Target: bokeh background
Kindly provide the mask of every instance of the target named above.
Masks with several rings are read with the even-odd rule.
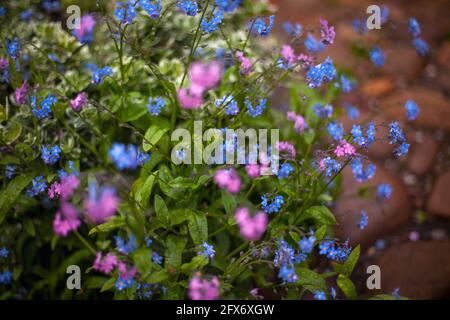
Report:
[[[355,279],[361,293],[368,296],[378,293],[388,293],[399,287],[401,295],[416,299],[450,299],[450,78],[450,0],[401,0],[380,2],[372,0],[271,0],[272,4],[278,9],[277,26],[284,20],[302,24],[304,34],[317,32],[319,18],[326,18],[336,29],[337,36],[334,45],[330,46],[318,57],[319,62],[329,55],[337,65],[353,75],[358,81],[358,87],[350,93],[341,96],[338,106],[348,103],[357,106],[361,112],[360,123],[372,118],[378,123],[387,123],[393,120],[401,121],[406,128],[411,147],[408,156],[398,160],[392,158],[392,149],[388,142],[378,142],[369,152],[370,159],[377,164],[376,177],[366,184],[356,184],[349,171],[344,172],[342,197],[333,207],[340,223],[335,232],[342,238],[350,238],[352,243],[362,243],[363,253]],[[367,19],[366,9],[370,4],[387,5],[390,13],[388,22],[379,30],[370,31],[363,36],[351,28],[353,19]],[[365,186],[369,188],[384,182],[390,183],[395,189],[392,198],[382,205],[358,195]],[[412,46],[408,26],[408,17],[415,17],[421,25],[423,39],[428,43],[430,50],[428,57],[420,57]],[[373,264],[380,265],[382,290],[368,290],[366,286],[366,267]],[[376,69],[363,53],[377,44],[388,56],[384,67]],[[421,111],[417,120],[412,123],[406,121],[404,105],[407,99],[412,99],[419,104]],[[364,230],[359,230],[355,223],[362,208],[369,213],[369,226]],[[346,132],[351,128],[351,121],[343,115]],[[283,101],[283,92],[279,92],[276,101]],[[305,48],[299,44],[296,49],[301,53]],[[280,27],[279,36],[284,36]]]

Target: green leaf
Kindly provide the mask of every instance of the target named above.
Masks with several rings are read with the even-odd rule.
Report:
[[[158,126],[152,125],[147,131],[145,135],[145,139],[143,141],[143,149],[146,153],[147,152],[152,149],[169,129],[170,128],[159,128]]]
[[[104,223],[96,226],[91,229],[88,234],[90,236],[96,233],[102,233],[109,232],[111,231],[119,228],[125,226],[125,221],[124,217],[120,216],[115,216],[111,218],[111,219]]]
[[[168,271],[164,269],[153,273],[148,276],[144,277],[144,281],[148,283],[159,283],[164,281],[168,279],[169,277],[169,273],[167,272]]]
[[[3,105],[0,104],[0,122],[5,121],[3,120],[7,120],[7,116],[6,109]]]
[[[100,291],[100,292],[104,292],[110,290],[114,287],[115,283],[115,279],[113,278],[111,278],[107,280],[103,285]]]
[[[226,213],[230,216],[232,216],[233,215],[237,205],[235,197],[233,195],[222,189],[221,192],[223,205]]]
[[[317,241],[319,241],[325,238],[327,230],[327,226],[325,225],[323,226],[322,226],[315,231],[315,237]]]
[[[33,222],[33,220],[29,219],[25,219],[23,225],[24,229],[26,230],[29,235],[34,237],[36,235],[36,231],[35,226]]]
[[[297,284],[298,284],[304,287],[311,292],[314,292],[319,290],[324,291],[326,291],[326,281],[321,275],[314,271],[306,268],[296,268],[296,274],[298,275],[298,279]]]
[[[202,213],[197,213],[191,210],[190,209],[190,213],[188,217],[188,225],[189,231],[193,241],[196,245],[198,245],[207,240],[208,236],[208,229],[206,216]]]
[[[5,143],[9,144],[13,142],[19,138],[22,132],[22,127],[21,123],[14,121],[10,121],[5,130],[2,133],[3,139]]]
[[[308,208],[297,223],[308,219],[312,219],[322,225],[333,225],[337,224],[336,220],[334,216],[327,207],[323,206],[313,206],[309,208]]]
[[[11,180],[6,189],[1,192],[0,197],[0,224],[2,223],[8,211],[10,210],[21,193],[31,182],[36,175],[35,173],[25,173],[18,176]]]
[[[181,272],[187,275],[189,275],[192,271],[199,270],[204,266],[206,266],[207,265],[209,260],[203,255],[198,255],[200,256],[196,256],[188,263],[186,263],[181,266]]]
[[[151,174],[147,177],[143,183],[140,177],[136,182],[136,186],[133,185],[134,196],[135,200],[142,208],[146,208],[148,207],[148,203],[153,187],[157,174],[157,170],[155,173]],[[139,179],[140,183],[137,182]]]
[[[165,265],[166,269],[170,267],[178,269],[181,265],[183,252],[187,243],[187,237],[171,235],[169,235],[166,240],[165,257]]]
[[[354,248],[347,259],[343,264],[333,263],[333,267],[335,271],[345,276],[349,277],[353,271],[359,258],[360,254],[360,245],[358,245],[358,246]]]
[[[356,288],[352,281],[347,277],[341,274],[340,274],[337,279],[337,284],[347,298],[352,299],[356,299],[357,295]]]
[[[157,219],[164,225],[166,226],[170,226],[170,221],[169,212],[166,204],[162,198],[158,195],[155,195],[155,211]]]

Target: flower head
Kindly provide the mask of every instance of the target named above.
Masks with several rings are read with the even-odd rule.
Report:
[[[366,228],[368,224],[368,216],[365,210],[362,210],[360,219],[358,223],[358,227],[362,230]]]
[[[381,67],[384,65],[385,61],[385,55],[382,50],[378,47],[374,47],[369,53],[370,57],[371,60],[376,67]]]
[[[105,77],[110,76],[113,74],[113,70],[111,67],[107,66],[106,67],[98,68],[95,69],[92,74],[92,83],[97,84],[101,83]]]
[[[243,0],[215,0],[215,2],[219,9],[223,12],[227,13],[231,13],[235,11],[240,5],[242,1]]]
[[[116,5],[114,12],[114,15],[118,21],[124,24],[131,24],[137,15],[137,12],[135,6],[135,1],[133,0],[127,0],[126,4],[122,2],[117,2]]]
[[[315,38],[312,34],[308,34],[308,35],[305,40],[304,43],[305,46],[308,51],[314,54],[322,51],[325,49],[325,45],[320,41]]]
[[[267,99],[261,99],[257,105],[255,107],[249,99],[245,99],[245,104],[247,108],[247,112],[250,116],[254,118],[259,116],[262,115],[262,114],[266,108],[267,104]]]
[[[265,36],[269,35],[270,32],[274,25],[275,21],[275,16],[271,15],[268,20],[269,20],[267,25],[266,21],[263,18],[259,17],[254,20],[251,24],[251,31],[253,35],[259,34],[259,35],[264,37]]]
[[[419,55],[423,57],[427,55],[429,50],[428,44],[422,39],[420,38],[415,38],[412,43],[414,47],[419,54]]]
[[[210,19],[209,21],[205,18],[202,19],[201,24],[201,30],[206,33],[211,33],[217,30],[222,22],[224,18],[224,15],[222,11],[216,11]]]
[[[147,107],[149,113],[155,116],[159,115],[161,112],[161,110],[166,104],[165,100],[161,97],[155,97],[157,98],[149,97]]]
[[[333,26],[329,26],[328,21],[324,19],[320,19],[321,33],[321,42],[327,45],[333,44],[336,33],[335,34],[335,29]]]
[[[411,99],[409,99],[405,104],[405,106],[404,106],[407,112],[407,118],[410,122],[411,121],[415,120],[418,116],[419,112],[419,108],[417,104]]]
[[[51,112],[51,107],[57,102],[57,98],[54,95],[50,94],[40,102],[40,109],[38,109],[37,105],[37,101],[35,96],[31,96],[31,102],[32,112],[35,117],[40,120],[48,117]]]
[[[321,86],[325,82],[329,82],[335,78],[336,78],[337,73],[332,60],[328,56],[323,63],[317,65],[310,68],[306,75],[307,80],[309,87],[313,88]]]
[[[215,276],[210,279],[212,280],[208,280],[203,278],[199,275],[195,275],[189,282],[189,298],[192,300],[215,300],[219,298],[220,291],[219,290],[220,284],[219,279]]]
[[[261,211],[257,212],[252,218],[247,208],[238,208],[235,214],[235,218],[240,228],[240,232],[241,236],[250,241],[255,241],[260,240],[262,236],[265,232],[267,228],[268,218],[267,214]]]
[[[151,19],[156,19],[160,16],[162,8],[161,1],[162,0],[155,0],[157,1],[151,0],[139,0],[139,4],[142,9],[147,12]],[[154,4],[151,2],[155,2]]]
[[[16,37],[12,39],[6,39],[6,45],[7,53],[11,58],[15,60],[19,58],[20,54],[21,46],[19,38]]]
[[[63,201],[61,204],[60,210],[56,213],[53,223],[53,229],[55,233],[59,236],[63,237],[67,236],[69,232],[77,230],[81,223],[79,217],[78,212],[75,207],[71,204]]]
[[[392,198],[391,197],[393,190],[392,186],[390,184],[386,183],[381,183],[383,184],[378,185],[377,190],[377,195],[378,199],[382,200],[386,200],[390,198]]]
[[[91,43],[92,41],[92,36],[93,30],[96,24],[96,22],[93,16],[89,14],[87,14],[82,16],[80,20],[79,27],[73,30],[73,34],[77,39],[80,43],[85,44]]]
[[[272,203],[268,203],[268,200],[266,196],[264,195],[262,196],[261,197],[261,206],[263,210],[267,213],[274,213],[279,212],[284,202],[284,200],[283,196],[279,195],[275,196],[273,199]]]
[[[70,101],[70,105],[73,111],[78,112],[82,110],[87,101],[87,94],[84,92],[79,92],[76,97]]]
[[[96,258],[92,267],[96,270],[105,274],[109,275],[118,264],[118,260],[115,254],[111,253],[112,252],[107,253],[103,258],[103,256],[101,252],[96,253]]]
[[[17,104],[24,104],[26,101],[28,88],[28,84],[26,80],[25,80],[20,87],[15,90],[15,99]]]
[[[50,148],[43,146],[42,145],[41,151],[42,149],[42,154],[41,156],[45,164],[49,165],[53,165],[54,164],[59,160],[61,151],[60,147],[56,145],[57,146],[53,146]]]
[[[214,180],[219,187],[224,189],[231,193],[237,193],[240,191],[241,185],[241,180],[239,176],[234,169],[228,169],[230,170],[222,169],[215,172]]]
[[[203,247],[203,251],[200,253],[206,257],[210,258],[214,258],[215,254],[214,246],[207,243],[203,241],[202,246]]]
[[[252,64],[250,60],[244,56],[244,53],[240,51],[237,51],[236,54],[236,58],[240,63],[240,71],[242,75],[249,75],[252,70]]]
[[[416,38],[417,37],[421,34],[421,30],[420,26],[418,22],[415,18],[411,17],[410,17],[408,21],[408,25],[409,31],[412,35],[412,36]]]
[[[96,224],[100,224],[105,222],[111,218],[115,213],[119,204],[119,199],[116,194],[115,190],[111,188],[106,188],[102,189],[98,192],[96,183],[89,183],[89,193],[88,197],[84,201],[84,205],[86,212],[86,214],[90,221]]]
[[[193,0],[179,0],[177,6],[180,10],[184,11],[185,14],[190,16],[194,16],[197,14],[198,10],[198,6],[197,1]]]

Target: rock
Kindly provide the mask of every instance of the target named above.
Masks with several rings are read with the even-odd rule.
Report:
[[[382,165],[376,163],[377,170],[374,178],[366,182],[360,183],[356,182],[350,167],[346,167],[343,172],[343,178],[342,182],[343,190],[342,194],[335,204],[333,211],[339,224],[335,229],[336,235],[343,240],[349,238],[352,244],[361,244],[366,247],[382,236],[391,232],[412,218],[412,211],[405,188],[401,182],[387,171]],[[380,202],[375,200],[376,186],[381,183],[389,183],[393,188],[393,193],[391,199]],[[360,213],[363,208],[368,214],[369,221],[367,226],[364,230],[360,230],[357,224],[360,218]],[[369,191],[372,199],[361,198],[358,194],[358,189],[363,186],[371,187]]]
[[[450,251],[450,241],[419,241],[417,242],[407,242],[390,247],[373,263],[380,267],[381,271],[381,290],[367,290],[367,294],[374,295],[380,293],[390,294],[395,288],[400,288],[400,295],[413,299],[446,299],[450,298],[450,255],[446,254]]]
[[[398,48],[395,47],[394,43],[391,42],[385,51],[386,55],[386,63],[382,70],[385,74],[394,76],[398,81],[405,81],[410,83],[419,78],[423,71],[424,67],[424,60],[420,57],[412,46],[406,46]]]
[[[428,201],[427,206],[427,211],[433,214],[445,217],[450,219],[450,170],[438,177],[436,181]]]
[[[411,150],[408,156],[408,166],[409,170],[416,174],[421,175],[425,174],[426,172],[430,170],[439,149],[439,145],[435,139],[430,135],[427,134],[423,135],[420,134],[416,140],[412,145]]]
[[[447,70],[450,70],[450,42],[446,42],[440,47],[437,53],[437,62],[439,66]]]
[[[373,78],[369,80],[361,86],[361,91],[364,96],[368,98],[376,98],[385,95],[393,90],[395,86],[394,82],[391,76],[385,76],[383,77]]]
[[[423,87],[417,86],[406,89],[403,89],[395,92],[380,101],[380,107],[386,117],[393,119],[406,122],[406,112],[404,105],[408,99],[412,99],[420,106],[420,113],[417,119],[413,123],[416,125],[420,125],[434,129],[436,128],[450,131],[450,102],[440,92]]]

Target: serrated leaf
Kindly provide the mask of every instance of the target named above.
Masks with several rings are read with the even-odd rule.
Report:
[[[147,131],[145,135],[145,139],[143,141],[143,149],[146,153],[147,152],[153,148],[163,136],[165,133],[169,131],[169,128],[159,128],[158,126],[152,125]]]

